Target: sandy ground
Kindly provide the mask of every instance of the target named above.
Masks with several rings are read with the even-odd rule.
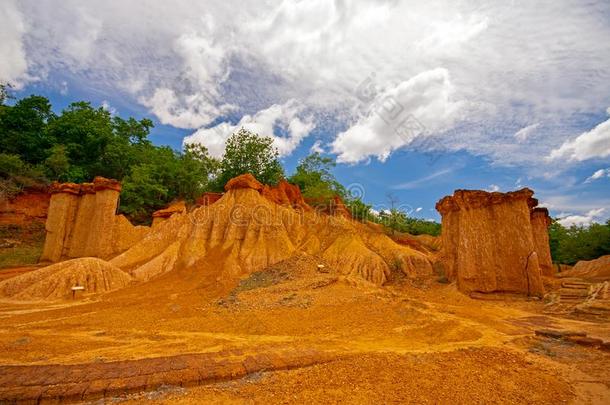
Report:
[[[85,297],[71,302],[0,302],[0,366],[88,365],[183,355],[208,354],[220,362],[228,356],[233,360],[266,353],[313,353],[307,363],[265,367],[221,381],[177,387],[173,381],[144,390],[122,394],[112,393],[104,401],[175,403],[376,403],[571,403],[610,404],[610,353],[550,339],[534,337],[534,330],[545,327],[587,331],[589,335],[610,341],[610,324],[544,315],[542,301],[475,301],[457,292],[452,285],[398,281],[381,288],[365,282],[299,269],[295,274],[288,268],[270,273],[265,277],[244,279],[236,289],[237,280],[221,280],[196,270],[173,272],[151,282],[117,291],[100,297]],[[21,377],[26,378],[29,368],[23,368]]]

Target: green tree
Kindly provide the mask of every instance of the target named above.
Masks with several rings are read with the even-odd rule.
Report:
[[[147,119],[143,119],[139,121],[132,118],[125,120],[117,116],[114,116],[111,123],[113,135],[106,145],[102,154],[99,158],[100,162],[100,168],[97,174],[107,177],[121,179],[129,172],[131,167],[139,163],[150,161],[155,147],[148,139],[150,129],[154,126],[151,120]]]
[[[288,178],[288,181],[299,186],[303,195],[313,206],[325,206],[337,195],[345,199],[347,193],[345,189],[335,178],[331,171],[336,165],[335,161],[331,158],[322,156],[319,153],[315,152],[302,159],[299,163],[294,174]]]
[[[86,175],[86,179],[90,179],[97,175],[105,172],[105,167],[100,158],[104,153],[107,146],[113,139],[113,130],[110,113],[102,108],[95,109],[87,102],[75,102],[63,111],[61,115],[50,121],[48,125],[48,133],[57,143],[65,146],[71,164],[81,168]]]
[[[17,101],[14,106],[3,106],[0,116],[0,153],[14,154],[20,156],[22,160],[29,163],[36,164],[42,162],[47,156],[47,150],[52,146],[53,142],[46,130],[48,122],[54,118],[49,101],[46,97],[32,95]]]
[[[351,214],[353,218],[359,220],[363,222],[371,219],[371,205],[366,204],[359,198],[355,198],[353,199],[349,199],[346,203],[346,205]]]
[[[43,172],[40,167],[32,165],[22,160],[20,156],[0,153],[0,198],[11,198],[18,193],[25,187],[30,187],[44,185],[46,180]]]
[[[591,260],[610,253],[610,220],[604,224],[594,223],[588,226],[572,226],[567,228],[563,226],[555,219],[549,228],[549,235],[551,254],[554,262],[572,265],[581,260]]]
[[[273,139],[270,137],[260,136],[243,128],[232,135],[227,141],[224,155],[220,163],[219,173],[215,187],[221,190],[230,179],[243,174],[250,173],[259,181],[265,184],[275,185],[283,178],[284,174],[282,166],[279,160],[279,152],[273,145]]]
[[[55,145],[50,149],[50,153],[45,162],[47,177],[53,180],[66,181],[70,179],[70,163],[67,155],[65,146],[61,145]]]
[[[187,145],[179,158],[178,172],[175,177],[176,181],[175,188],[180,196],[188,200],[193,201],[204,192],[212,188],[220,166],[220,162],[216,159],[210,156],[207,148],[202,145],[196,144]]]
[[[8,83],[0,83],[0,107],[4,106],[5,101],[9,99],[13,98],[8,91],[12,86]]]
[[[159,180],[158,166],[150,164],[140,164],[135,166],[123,182],[123,186],[121,194],[120,207],[121,212],[125,213],[138,223],[145,223],[150,221],[150,214],[165,205],[169,198],[171,192]]]

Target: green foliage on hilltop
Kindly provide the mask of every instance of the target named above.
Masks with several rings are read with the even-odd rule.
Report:
[[[582,226],[563,227],[557,220],[554,220],[549,229],[549,234],[551,253],[554,262],[559,263],[572,265],[581,260],[591,260],[601,256],[610,254],[610,220],[603,224],[594,223],[586,227]]]
[[[215,185],[217,190],[221,191],[226,183],[231,179],[242,174],[250,173],[259,181],[264,184],[276,185],[284,176],[283,168],[279,160],[279,152],[273,145],[273,141],[272,137],[260,136],[246,129],[242,128],[231,136],[227,140],[223,157],[219,165],[219,173]]]
[[[119,180],[123,182],[120,210],[138,221],[146,221],[151,212],[164,206],[175,198],[192,200],[208,189],[217,172],[219,161],[210,157],[206,149],[200,146],[188,146],[180,153],[168,147],[153,145],[148,136],[153,124],[149,119],[122,118],[111,114],[103,108],[95,108],[86,102],[76,102],[71,104],[59,114],[54,113],[48,99],[34,95],[17,100],[13,105],[7,105],[8,94],[4,85],[0,92],[0,186],[4,194],[10,197],[25,187],[45,184],[51,181],[70,182],[88,182],[98,175]]]
[[[393,209],[381,211],[378,216],[377,222],[385,225],[393,233],[397,232],[406,233],[413,235],[428,234],[428,235],[439,236],[441,232],[441,224],[433,221],[411,217],[405,212],[396,208],[391,208]]]
[[[347,192],[345,188],[337,181],[331,171],[336,165],[335,161],[329,157],[323,157],[317,152],[309,155],[301,160],[297,166],[294,174],[287,179],[291,183],[298,185],[304,197],[309,201],[311,205],[318,206],[326,205],[333,197],[338,196],[345,199]]]
[[[188,145],[180,152],[165,146],[155,146],[148,138],[153,122],[148,119],[123,118],[83,101],[73,103],[59,113],[55,113],[48,99],[35,94],[15,101],[10,93],[10,86],[0,85],[0,192],[9,197],[16,194],[25,187],[47,184],[52,181],[85,183],[98,175],[119,180],[123,183],[119,210],[138,222],[148,221],[152,212],[179,197],[191,202],[205,191],[221,191],[228,180],[243,173],[251,173],[262,183],[274,185],[285,176],[273,138],[254,133],[242,128],[228,139],[223,157],[219,160],[211,157],[204,146]],[[305,198],[313,205],[320,208],[328,207],[335,196],[340,196],[355,219],[383,223],[383,218],[373,214],[369,205],[350,193],[333,175],[332,171],[336,164],[332,158],[313,153],[302,160],[288,180],[300,187]],[[401,212],[400,221],[387,223],[405,232],[437,234],[440,225],[409,217]]]

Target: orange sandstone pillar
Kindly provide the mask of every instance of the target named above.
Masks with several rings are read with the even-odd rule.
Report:
[[[89,226],[89,230],[84,249],[84,255],[106,259],[113,255],[113,232],[121,185],[118,181],[101,177],[96,177],[93,182],[93,187],[95,192],[94,211]]]
[[[506,193],[490,192],[475,190],[456,190],[453,195],[445,197],[436,204],[436,208],[442,215],[442,247],[441,258],[448,279],[457,281],[459,290],[466,293],[517,293],[538,296],[544,294],[538,255],[536,251],[530,217],[530,209],[538,203],[532,198],[533,190],[523,189],[518,191]]]
[[[96,197],[93,183],[83,183],[81,186],[81,195],[76,214],[72,235],[68,252],[68,256],[72,258],[91,256],[86,253],[87,240],[93,229],[91,228],[95,211],[95,205]]]
[[[55,183],[50,187],[51,197],[45,228],[46,230],[46,236],[43,250],[40,261],[46,261],[57,262],[67,253],[66,249],[69,245],[79,201],[80,185],[71,183]]]
[[[548,229],[551,223],[547,208],[534,208],[531,213],[531,217],[532,229],[535,247],[537,253],[541,271],[544,276],[553,276],[555,273],[555,269],[553,265],[551,256]]]

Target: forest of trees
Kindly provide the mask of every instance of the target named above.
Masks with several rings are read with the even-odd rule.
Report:
[[[54,113],[48,98],[35,95],[12,101],[5,85],[0,85],[0,190],[6,196],[16,195],[25,187],[44,187],[52,181],[77,182],[91,181],[97,175],[120,180],[123,185],[119,210],[138,223],[149,221],[152,212],[179,198],[192,201],[206,191],[221,191],[228,180],[240,174],[251,173],[264,184],[276,184],[285,174],[272,139],[241,129],[228,139],[223,157],[219,159],[210,156],[206,148],[200,145],[190,145],[180,152],[169,147],[155,145],[147,138],[154,123],[148,119],[122,118],[82,101],[71,104],[59,114]],[[332,158],[314,152],[300,161],[294,173],[286,178],[289,182],[299,185],[305,198],[315,206],[324,206],[335,196],[340,195],[355,219],[385,224],[390,233],[399,232],[440,235],[441,226],[436,222],[410,217],[408,213],[395,207],[392,200],[390,209],[374,213],[369,205],[351,194],[332,174],[335,162]],[[553,259],[557,262],[571,264],[583,259],[591,259],[610,253],[610,222],[583,227],[565,228],[555,220],[549,231]]]

